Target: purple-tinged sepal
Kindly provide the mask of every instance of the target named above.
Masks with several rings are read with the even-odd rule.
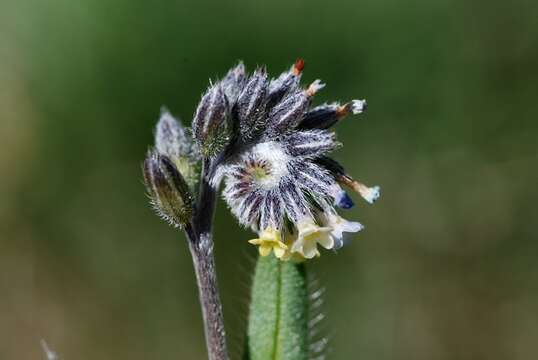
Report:
[[[203,157],[210,157],[214,156],[224,148],[228,143],[230,139],[230,128],[228,121],[230,114],[230,110],[228,100],[220,83],[215,85],[210,86],[207,91],[202,97],[195,114],[192,125],[193,135],[200,147]]]
[[[238,123],[238,128],[240,136],[245,140],[250,140],[254,135],[263,130],[265,123],[266,109],[268,86],[268,78],[265,69],[257,69],[248,80],[242,90],[233,109],[233,115]]]
[[[268,102],[268,106],[271,107],[277,103],[289,92],[298,89],[300,82],[301,75],[304,68],[304,59],[297,59],[289,71],[283,73],[277,78],[270,81],[269,87]]]
[[[223,90],[226,96],[231,107],[235,104],[238,98],[246,83],[247,79],[246,71],[243,62],[240,61],[234,68],[230,69],[226,75],[220,82]]]
[[[163,107],[160,118],[155,129],[155,148],[158,153],[166,156],[172,161],[187,183],[190,187],[191,191],[195,192],[198,183],[200,170],[200,151],[198,145],[194,142],[189,129],[183,127],[180,121],[176,119]]]
[[[188,185],[183,177],[172,162],[166,155],[160,154],[154,151],[149,151],[143,165],[143,172],[145,185],[152,205],[159,216],[173,226],[177,227],[181,227],[190,221],[193,211],[193,198]]]

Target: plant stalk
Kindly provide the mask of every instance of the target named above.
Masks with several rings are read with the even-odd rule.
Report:
[[[210,164],[209,159],[204,159],[203,163],[202,172],[197,210],[192,222],[186,226],[185,230],[189,240],[189,248],[192,256],[202,311],[208,356],[208,360],[229,360],[227,351],[222,308],[218,288],[213,251],[212,224],[214,216],[216,199],[216,192],[209,184],[206,179]]]

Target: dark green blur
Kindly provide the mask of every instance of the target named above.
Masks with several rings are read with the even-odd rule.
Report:
[[[240,58],[250,70],[262,63],[276,76],[298,57],[305,58],[305,83],[319,78],[328,84],[315,101],[368,99],[367,114],[346,119],[336,127],[344,148],[334,154],[357,179],[382,188],[382,198],[372,207],[354,196],[357,206],[344,216],[361,221],[367,228],[337,255],[327,252],[307,265],[327,289],[323,330],[330,339],[328,359],[423,360],[524,360],[538,357],[538,237],[536,204],[538,200],[538,5],[535,0],[375,1],[263,1],[0,0],[0,359],[42,359],[39,340],[43,338],[66,360],[204,359],[205,354],[202,325],[192,267],[184,238],[151,213],[142,183],[141,163],[152,140],[152,130],[163,104],[188,124],[209,79],[221,76]],[[255,251],[246,241],[254,235],[240,228],[221,202],[216,217],[216,258],[231,352],[237,360],[242,349]]]

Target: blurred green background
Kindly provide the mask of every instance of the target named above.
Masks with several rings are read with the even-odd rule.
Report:
[[[250,70],[262,63],[276,76],[300,56],[306,60],[305,82],[320,78],[328,84],[316,100],[366,98],[370,106],[366,115],[347,119],[336,128],[345,147],[335,155],[359,179],[382,187],[382,199],[372,207],[356,198],[357,207],[345,215],[366,224],[366,230],[336,256],[329,253],[308,264],[326,290],[324,334],[330,337],[328,359],[534,359],[538,358],[538,233],[537,227],[538,139],[538,4],[533,0],[499,1],[394,1],[208,1],[0,0],[0,294],[0,359],[43,359],[38,340],[44,338],[65,359],[204,359],[205,353],[202,327],[192,267],[183,236],[161,222],[148,207],[139,166],[152,139],[152,130],[163,104],[188,124],[209,78],[221,76],[240,58]],[[231,351],[236,360],[241,350],[255,249],[245,242],[253,235],[240,229],[223,204],[219,204],[216,227],[216,256]]]

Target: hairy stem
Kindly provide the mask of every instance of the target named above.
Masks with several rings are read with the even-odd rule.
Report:
[[[206,233],[201,235],[193,241],[189,241],[189,247],[192,255],[194,268],[196,276],[202,310],[208,355],[209,360],[228,360],[225,338],[225,332],[223,320],[222,309],[218,290],[214,259],[213,254],[213,242],[210,234]]]
[[[212,228],[216,197],[216,192],[207,182],[206,177],[209,167],[209,161],[204,159],[197,210],[191,224],[187,225],[185,230],[189,239],[189,247],[193,260],[203,317],[206,342],[209,360],[228,360],[222,309],[218,288],[213,251]]]
[[[211,233],[212,229],[212,224],[214,216],[216,199],[216,190],[208,184],[207,176],[209,172],[210,164],[210,160],[204,159],[202,167],[202,172],[200,184],[199,196],[197,209],[194,220],[196,231],[197,229],[198,234]]]

